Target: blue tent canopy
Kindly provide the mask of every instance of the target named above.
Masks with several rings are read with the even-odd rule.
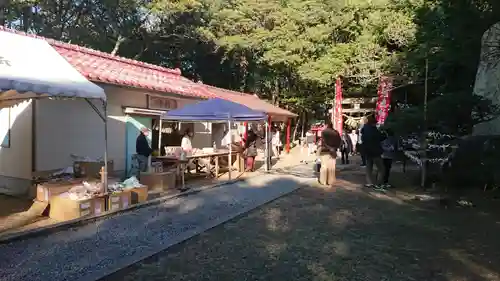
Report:
[[[216,98],[192,104],[189,104],[181,108],[169,111],[161,116],[161,119],[165,120],[180,121],[226,121],[230,120],[235,121],[257,121],[264,120],[268,117],[265,113],[253,110],[243,105],[226,100]]]

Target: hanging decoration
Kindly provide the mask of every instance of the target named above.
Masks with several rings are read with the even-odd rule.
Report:
[[[427,141],[429,142],[426,147],[426,155],[427,159],[420,155],[421,149],[420,142],[417,137],[409,137],[401,140],[404,155],[413,162],[421,166],[425,160],[429,163],[441,166],[449,162],[453,156],[458,147],[456,143],[457,139],[455,136],[433,131],[431,131],[426,134]]]
[[[376,116],[377,124],[380,125],[384,124],[390,110],[390,104],[391,106],[390,97],[392,86],[392,78],[384,76],[381,76],[379,84],[377,97],[376,112]]]
[[[342,134],[343,128],[343,124],[342,103],[342,85],[340,77],[339,76],[336,80],[335,89],[335,98],[333,112],[333,122],[334,129],[335,129],[341,134]]]

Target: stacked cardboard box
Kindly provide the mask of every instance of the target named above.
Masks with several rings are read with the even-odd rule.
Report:
[[[141,183],[148,186],[149,190],[161,190],[165,191],[174,189],[176,186],[176,172],[174,169],[169,171],[165,171],[161,173],[141,173]]]
[[[50,198],[50,208],[49,217],[56,220],[63,221],[71,220],[85,217],[96,216],[102,214],[105,210],[105,197],[97,197],[86,199],[78,200],[74,200],[69,197],[69,193],[66,192]]]
[[[124,190],[120,192],[116,192],[108,195],[106,210],[109,211],[116,211],[122,209],[128,208],[131,204],[131,195],[133,193],[129,190]]]
[[[80,184],[82,181],[74,180],[65,180],[63,181],[47,182],[42,184],[38,184],[36,190],[36,200],[43,202],[49,202],[50,198],[52,197],[66,192],[76,185]]]

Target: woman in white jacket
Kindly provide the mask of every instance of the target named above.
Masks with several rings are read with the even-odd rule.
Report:
[[[279,159],[280,155],[280,148],[282,145],[280,137],[280,133],[278,129],[275,129],[274,133],[273,133],[271,142],[272,146],[273,153],[276,158]]]

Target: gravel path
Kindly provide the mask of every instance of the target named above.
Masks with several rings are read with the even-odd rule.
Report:
[[[500,256],[498,252],[500,241],[496,235],[500,229],[498,211],[490,212],[479,205],[474,208],[442,208],[435,202],[433,207],[418,201],[402,201],[390,192],[383,194],[359,187],[364,178],[362,172],[342,172],[335,188],[303,187],[292,193],[240,217],[174,246],[152,257],[105,278],[100,281],[323,281],[500,281]],[[289,169],[298,173],[300,168]]]
[[[59,232],[46,237],[37,237],[0,246],[1,257],[0,262],[0,281],[40,281],[44,280],[92,281],[98,279],[123,267],[138,261],[259,206],[295,190],[300,187],[300,182],[311,181],[306,178],[299,179],[280,175],[261,175],[239,182],[212,189],[185,197],[114,216],[91,224]]]

